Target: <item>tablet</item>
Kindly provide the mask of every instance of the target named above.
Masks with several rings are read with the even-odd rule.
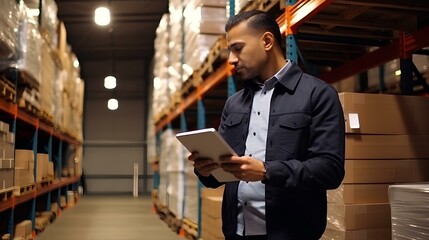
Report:
[[[191,152],[198,151],[201,157],[205,157],[213,159],[214,161],[218,161],[218,158],[223,155],[237,155],[234,151],[222,137],[214,128],[207,128],[193,131],[184,132],[176,134],[176,138],[184,145],[187,150]],[[219,168],[212,171],[211,173],[219,182],[223,182],[238,181],[236,177],[220,168]]]

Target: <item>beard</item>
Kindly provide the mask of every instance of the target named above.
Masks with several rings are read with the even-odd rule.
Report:
[[[238,79],[243,81],[255,78],[256,76],[257,78],[257,74],[254,73],[254,71],[249,71],[249,69],[245,67],[239,67],[238,70],[235,68],[233,73],[237,78]]]

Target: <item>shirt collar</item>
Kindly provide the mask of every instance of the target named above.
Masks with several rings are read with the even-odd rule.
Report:
[[[283,79],[286,77],[286,73],[290,66],[289,62],[290,61],[286,59],[286,62],[284,66],[272,77],[264,82],[263,92],[264,91],[268,91],[274,88],[276,83],[280,80],[278,79]]]
[[[258,79],[254,79],[245,81],[244,84],[246,88],[245,89],[256,91],[263,89],[263,90],[268,91],[275,87],[275,83],[279,82],[279,79],[286,79],[286,75],[292,64],[291,64],[290,60],[286,59],[286,62],[284,66],[272,77],[264,82],[264,84],[261,84]]]

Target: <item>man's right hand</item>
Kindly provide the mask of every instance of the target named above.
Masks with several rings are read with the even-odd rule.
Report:
[[[189,155],[187,159],[194,162],[193,166],[199,174],[200,175],[206,177],[210,175],[211,171],[212,171],[220,167],[221,166],[212,159],[204,157],[200,157],[198,152],[194,152]]]

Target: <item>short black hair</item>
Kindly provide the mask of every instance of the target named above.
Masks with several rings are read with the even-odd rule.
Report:
[[[273,34],[278,44],[281,45],[282,38],[279,26],[275,18],[268,13],[260,10],[253,10],[249,11],[241,12],[229,18],[225,26],[225,31],[228,32],[232,28],[242,22],[248,20],[248,27],[257,30],[267,31]]]

